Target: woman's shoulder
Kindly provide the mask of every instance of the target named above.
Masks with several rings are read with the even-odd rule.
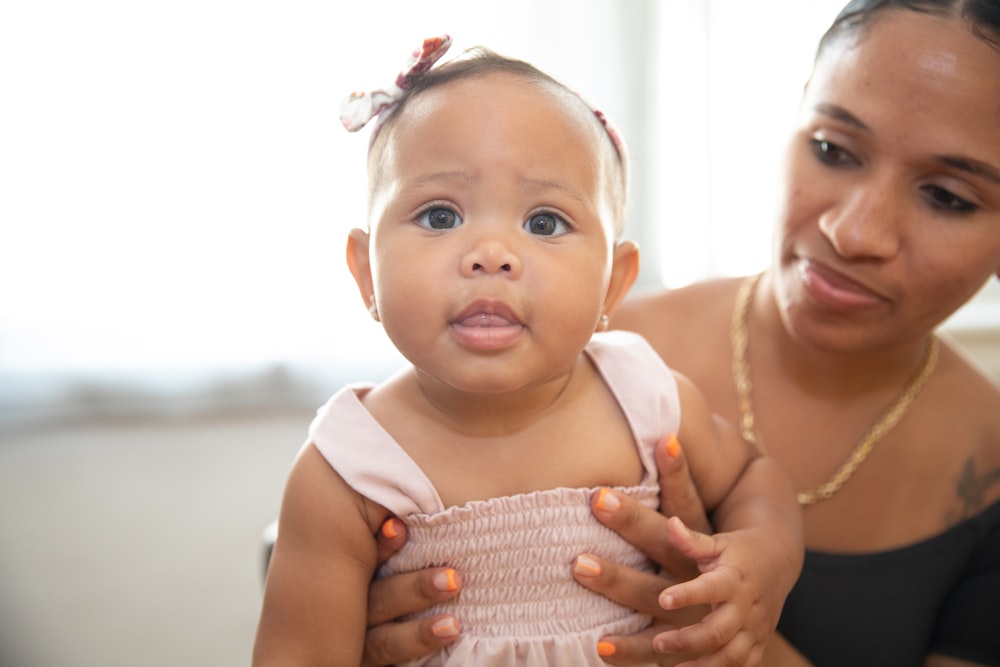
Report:
[[[945,337],[942,342],[942,350],[937,373],[939,379],[938,386],[938,396],[949,404],[949,413],[960,415],[965,421],[977,425],[984,435],[991,436],[992,446],[1000,451],[1000,379],[990,377],[978,366],[953,342]]]
[[[629,297],[612,320],[612,327],[637,332],[647,340],[668,366],[688,376],[706,393],[716,384],[728,377],[717,369],[720,350],[728,350],[731,313],[740,279],[715,279],[677,288],[640,292]]]
[[[638,290],[628,297],[614,316],[612,323],[614,327],[638,332],[651,339],[667,330],[687,329],[693,325],[698,326],[712,325],[717,321],[728,321],[740,279],[725,278],[702,281],[682,287]]]
[[[942,348],[942,354],[937,372],[938,382],[934,395],[936,407],[932,412],[948,416],[938,424],[947,423],[952,430],[949,439],[954,447],[965,450],[961,484],[975,486],[985,505],[1000,500],[1000,382],[988,376],[959,349],[946,339]],[[939,437],[948,437],[949,434],[942,433]]]

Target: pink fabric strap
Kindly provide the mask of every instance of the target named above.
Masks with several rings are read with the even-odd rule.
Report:
[[[381,115],[388,116],[407,90],[412,86],[412,80],[429,70],[450,48],[452,41],[450,36],[446,34],[424,40],[421,48],[414,51],[409,58],[403,71],[398,74],[394,83],[385,89],[379,89],[368,92],[356,92],[351,94],[342,102],[340,114],[341,122],[348,131],[355,132],[361,129],[372,119]]]

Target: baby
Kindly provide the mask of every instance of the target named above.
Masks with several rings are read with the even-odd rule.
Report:
[[[655,508],[659,493],[653,448],[664,434],[676,433],[685,448],[695,483],[708,508],[728,517],[746,517],[735,505],[770,502],[752,488],[733,494],[753,453],[741,441],[721,438],[701,396],[689,382],[673,374],[640,336],[603,331],[639,273],[636,244],[620,240],[624,218],[627,156],[618,135],[579,96],[527,63],[479,49],[432,70],[450,40],[429,40],[391,90],[351,97],[344,123],[353,129],[378,116],[369,151],[369,222],[348,235],[347,261],[366,306],[410,364],[380,385],[358,384],[343,388],[321,410],[288,479],[255,649],[254,664],[361,664],[368,588],[377,566],[374,534],[389,515],[407,522],[408,544],[377,575],[447,564],[463,574],[462,595],[425,613],[441,616],[440,630],[458,639],[420,665],[604,665],[598,646],[601,636],[639,632],[651,619],[583,589],[570,576],[573,557],[585,551],[637,567],[653,568],[643,555],[592,518],[590,496],[612,487]],[[722,568],[699,576],[734,586]],[[735,519],[719,530],[764,530]]]

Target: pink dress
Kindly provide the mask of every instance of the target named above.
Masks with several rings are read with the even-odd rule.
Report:
[[[571,561],[582,552],[594,553],[636,568],[653,571],[651,561],[592,517],[588,502],[595,489],[560,488],[445,507],[425,474],[367,412],[360,400],[369,385],[353,385],[338,392],[319,412],[310,429],[311,441],[348,484],[408,523],[409,538],[406,546],[380,569],[379,577],[432,566],[454,566],[463,576],[463,590],[457,599],[434,607],[418,616],[452,613],[463,623],[460,639],[439,653],[408,665],[561,665],[606,667],[596,650],[599,637],[611,634],[630,634],[648,626],[650,618],[622,607],[579,586],[571,577]],[[626,332],[596,333],[586,352],[621,406],[634,435],[645,473],[637,486],[619,489],[656,508],[659,488],[652,448],[661,437],[677,431],[681,420],[675,378],[644,339]]]

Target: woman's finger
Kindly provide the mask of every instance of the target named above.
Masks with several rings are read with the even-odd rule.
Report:
[[[457,620],[448,614],[414,621],[395,623],[390,623],[370,628],[366,634],[365,649],[362,663],[363,667],[383,667],[422,657],[441,649],[457,639],[461,629]]]
[[[666,625],[653,625],[645,630],[628,636],[609,636],[601,638],[598,645],[598,651],[604,661],[612,665],[647,665],[654,664],[664,667],[669,667],[700,658],[703,654],[693,652],[671,653],[657,653],[653,648],[653,639],[659,633],[673,628]]]
[[[679,516],[687,526],[705,533],[710,533],[714,531],[707,517],[704,505],[692,479],[682,447],[676,437],[672,435],[659,440],[654,450],[654,454],[660,477],[661,513],[667,516]]]
[[[367,612],[367,626],[374,626],[389,622],[407,614],[423,610],[436,603],[453,598],[460,592],[462,583],[460,575],[452,568],[430,568],[423,570],[399,574],[388,578],[374,581],[370,584]]]
[[[401,548],[405,544],[407,537],[407,531],[405,523],[393,516],[389,516],[382,524],[379,531],[376,536],[377,554],[377,565],[381,566],[384,562]]]
[[[648,556],[652,560],[660,566],[661,572],[674,582],[684,581],[698,575],[698,571],[693,561],[679,552],[669,539],[667,517],[624,494],[619,494],[607,488],[603,488],[596,491],[591,500],[592,512],[598,520]]]
[[[571,563],[574,579],[584,587],[600,594],[623,606],[643,614],[653,616],[662,616],[666,611],[657,603],[660,592],[671,583],[658,575],[630,568],[592,554],[581,554]]]

